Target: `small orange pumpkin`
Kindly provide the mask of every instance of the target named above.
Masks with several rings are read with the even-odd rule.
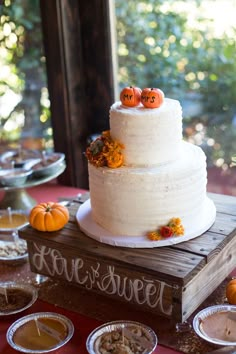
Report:
[[[62,229],[69,220],[69,213],[68,209],[64,206],[58,203],[50,202],[45,203],[40,203],[32,208],[31,212],[30,210],[29,221],[30,225],[35,229],[39,231],[49,231],[47,232],[56,231]]]
[[[140,104],[141,100],[141,89],[137,87],[129,86],[131,87],[126,87],[121,91],[120,96],[120,100],[123,105],[130,107],[134,107]]]
[[[163,91],[157,88],[146,88],[142,90],[141,97],[141,103],[147,108],[157,108],[161,106],[164,100],[164,95]]]
[[[231,279],[233,280],[230,280],[226,286],[226,296],[229,303],[229,304],[236,305],[236,279]]]

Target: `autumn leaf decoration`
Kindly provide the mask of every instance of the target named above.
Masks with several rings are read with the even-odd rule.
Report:
[[[124,159],[122,152],[122,150],[125,147],[120,143],[111,139],[110,132],[109,130],[103,132],[101,136],[94,140],[86,150],[85,154],[89,162],[95,166],[98,167],[106,166],[110,168],[117,168],[123,165]]]
[[[166,239],[173,236],[179,236],[184,235],[184,228],[183,226],[180,218],[172,218],[167,225],[163,226],[162,226],[157,230],[148,232],[147,235],[148,238],[153,241],[157,241],[161,240]]]

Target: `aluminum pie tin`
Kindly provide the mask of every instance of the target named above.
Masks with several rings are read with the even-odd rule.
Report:
[[[32,170],[28,170],[21,168],[12,168],[14,169],[0,170],[0,185],[4,187],[18,187],[23,186],[26,181],[31,174],[32,176],[33,171]]]
[[[65,154],[61,153],[51,153],[53,154],[45,155],[46,166],[43,166],[43,159],[41,159],[41,163],[35,164],[32,168],[34,177],[43,177],[54,174],[58,169],[61,165],[62,163],[65,159]]]
[[[134,321],[111,321],[113,322],[106,323],[98,327],[90,333],[87,339],[86,344],[87,351],[91,354],[99,354],[102,352],[98,349],[98,345],[97,343],[102,336],[109,333],[113,331],[124,331],[124,338],[127,334],[127,330],[128,332],[130,328],[135,328],[139,334],[139,330],[145,337],[145,342],[141,342],[141,346],[145,349],[140,352],[136,351],[136,354],[140,353],[144,354],[148,354],[152,353],[155,349],[157,345],[158,341],[157,337],[154,331],[149,327],[141,323]],[[137,334],[132,339],[140,341]],[[130,338],[129,334],[127,338]]]
[[[34,161],[40,157],[40,153],[38,150],[20,149],[15,149],[13,150],[9,150],[5,152],[0,155],[0,164],[1,162],[3,166],[12,166],[12,162],[14,165],[14,167],[19,168],[23,168],[30,163]]]
[[[14,322],[9,328],[6,335],[9,345],[14,349],[20,352],[27,353],[36,354],[47,353],[55,350],[60,348],[66,344],[72,337],[74,333],[74,326],[71,320],[65,316],[57,313],[49,312],[38,312],[40,313],[35,313],[21,318]],[[54,320],[58,322],[64,326],[66,330],[66,334],[63,339],[58,340],[57,344],[50,346],[44,349],[40,348],[36,349],[31,349],[28,347],[21,345],[15,343],[15,338],[17,335],[17,331],[20,330],[30,322],[34,321],[34,323],[41,319],[45,320],[50,319]],[[50,335],[52,336],[50,337],[57,336],[57,331],[48,327],[45,328],[40,326],[38,330],[40,330],[43,336],[43,332]],[[45,344],[45,339],[39,335],[40,341],[41,343]],[[26,335],[25,337],[30,338]]]
[[[193,328],[195,331],[197,335],[198,335],[203,339],[210,343],[217,344],[215,345],[230,346],[236,346],[236,340],[234,341],[220,340],[222,339],[214,338],[213,336],[209,336],[201,327],[202,322],[210,316],[216,314],[227,312],[231,315],[233,316],[233,322],[235,321],[234,329],[235,327],[236,329],[236,305],[229,305],[226,304],[222,305],[217,305],[208,307],[202,310],[197,314],[195,316],[193,320]],[[211,327],[214,331],[214,324],[217,325],[217,323],[215,320],[211,323]]]
[[[12,301],[13,305],[11,310],[11,300],[9,296],[9,300],[10,303],[8,311],[7,309],[4,311],[0,309],[0,316],[6,316],[16,314],[21,312],[32,306],[34,304],[38,297],[38,292],[36,288],[29,284],[23,284],[15,282],[0,282],[0,295],[4,297],[4,292],[5,290],[10,291],[15,289],[17,290],[21,290],[27,294],[29,298],[27,302],[22,302],[22,295],[20,296],[19,294],[19,298],[21,301],[20,307],[14,309],[14,302],[17,300],[14,297]]]

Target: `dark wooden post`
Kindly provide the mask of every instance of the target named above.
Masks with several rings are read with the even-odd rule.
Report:
[[[47,67],[49,93],[50,97],[55,150],[66,154],[67,168],[63,175],[58,179],[61,184],[76,186],[82,188],[88,188],[87,162],[84,156],[88,138],[91,134],[98,133],[108,128],[109,108],[114,99],[113,67],[111,45],[109,8],[110,0],[96,0],[60,0],[54,1],[40,0]]]

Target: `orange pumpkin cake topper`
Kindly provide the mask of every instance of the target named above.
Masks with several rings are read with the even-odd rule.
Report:
[[[39,231],[48,231],[46,232],[56,231],[62,229],[69,220],[69,212],[67,208],[59,203],[48,202],[46,203],[40,203],[32,208],[31,212],[30,210],[29,221],[30,225],[35,229]]]
[[[121,101],[123,105],[130,107],[134,107],[140,104],[141,100],[141,89],[137,87],[129,86],[131,87],[126,87],[121,91],[120,96],[120,101]]]
[[[141,103],[147,108],[157,108],[161,106],[164,100],[164,95],[163,91],[157,88],[145,88],[142,90],[141,97]]]

